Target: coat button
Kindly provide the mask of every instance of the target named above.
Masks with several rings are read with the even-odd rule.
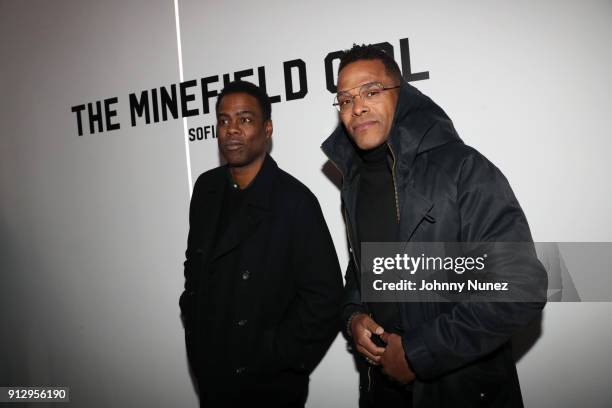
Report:
[[[242,275],[242,279],[244,280],[248,280],[250,277],[250,272],[249,270],[245,270]]]
[[[240,367],[236,369],[235,372],[238,375],[240,375],[244,373],[246,369],[244,368],[246,367]]]
[[[237,323],[239,327],[240,326],[242,327],[246,325],[247,324],[247,320],[245,319],[241,319],[243,320],[239,320]]]

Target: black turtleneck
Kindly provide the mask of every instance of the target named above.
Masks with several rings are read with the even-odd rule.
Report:
[[[362,160],[357,198],[357,232],[360,242],[392,242],[397,241],[398,233],[398,224],[394,185],[391,170],[390,155],[386,142],[380,146],[367,151],[361,150],[357,151]],[[396,303],[370,302],[368,304],[374,319],[387,331],[397,333],[401,327],[398,307]]]
[[[394,188],[390,164],[388,158],[388,146],[384,142],[381,146],[367,151],[360,150],[359,155],[363,161],[360,170],[360,178],[357,199],[357,225],[360,242],[389,242],[396,241],[398,227],[397,220]]]

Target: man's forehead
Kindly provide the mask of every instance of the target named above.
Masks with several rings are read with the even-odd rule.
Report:
[[[257,98],[247,93],[230,93],[232,94],[225,95],[219,104],[219,115],[226,114],[236,115],[253,114],[261,114],[261,110]]]
[[[234,115],[238,116],[247,115],[255,115],[259,113],[254,110],[248,108],[244,108],[238,107],[235,109],[227,109],[225,110],[220,108],[219,113],[219,115]]]
[[[388,86],[385,82],[389,82],[389,78],[387,74],[383,63],[379,60],[359,60],[346,65],[339,74],[337,88],[338,92],[344,92],[371,82],[380,82]]]

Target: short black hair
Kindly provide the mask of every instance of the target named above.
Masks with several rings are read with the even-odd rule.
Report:
[[[352,48],[344,51],[340,59],[340,63],[338,73],[346,66],[351,63],[362,60],[380,60],[384,65],[386,73],[395,80],[400,81],[402,77],[400,69],[396,61],[384,49],[377,45],[370,44],[364,45],[353,44]]]
[[[231,82],[226,85],[218,96],[215,107],[217,114],[221,100],[227,95],[238,93],[246,93],[256,98],[260,106],[263,116],[264,121],[271,119],[271,101],[265,90],[252,83],[245,81],[240,80]]]

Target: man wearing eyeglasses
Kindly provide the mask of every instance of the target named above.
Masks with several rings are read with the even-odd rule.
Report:
[[[526,219],[508,183],[499,170],[477,151],[462,142],[445,112],[429,98],[403,80],[397,62],[377,46],[355,46],[344,53],[339,66],[337,93],[334,101],[341,123],[321,147],[343,175],[342,200],[351,256],[347,270],[343,311],[344,326],[358,353],[357,362],[360,373],[360,406],[367,407],[399,406],[404,407],[521,407],[522,399],[509,340],[512,334],[538,317],[545,302],[501,303],[421,303],[363,302],[361,290],[361,242],[532,242]],[[519,277],[545,284],[546,274],[535,257],[511,272]]]

